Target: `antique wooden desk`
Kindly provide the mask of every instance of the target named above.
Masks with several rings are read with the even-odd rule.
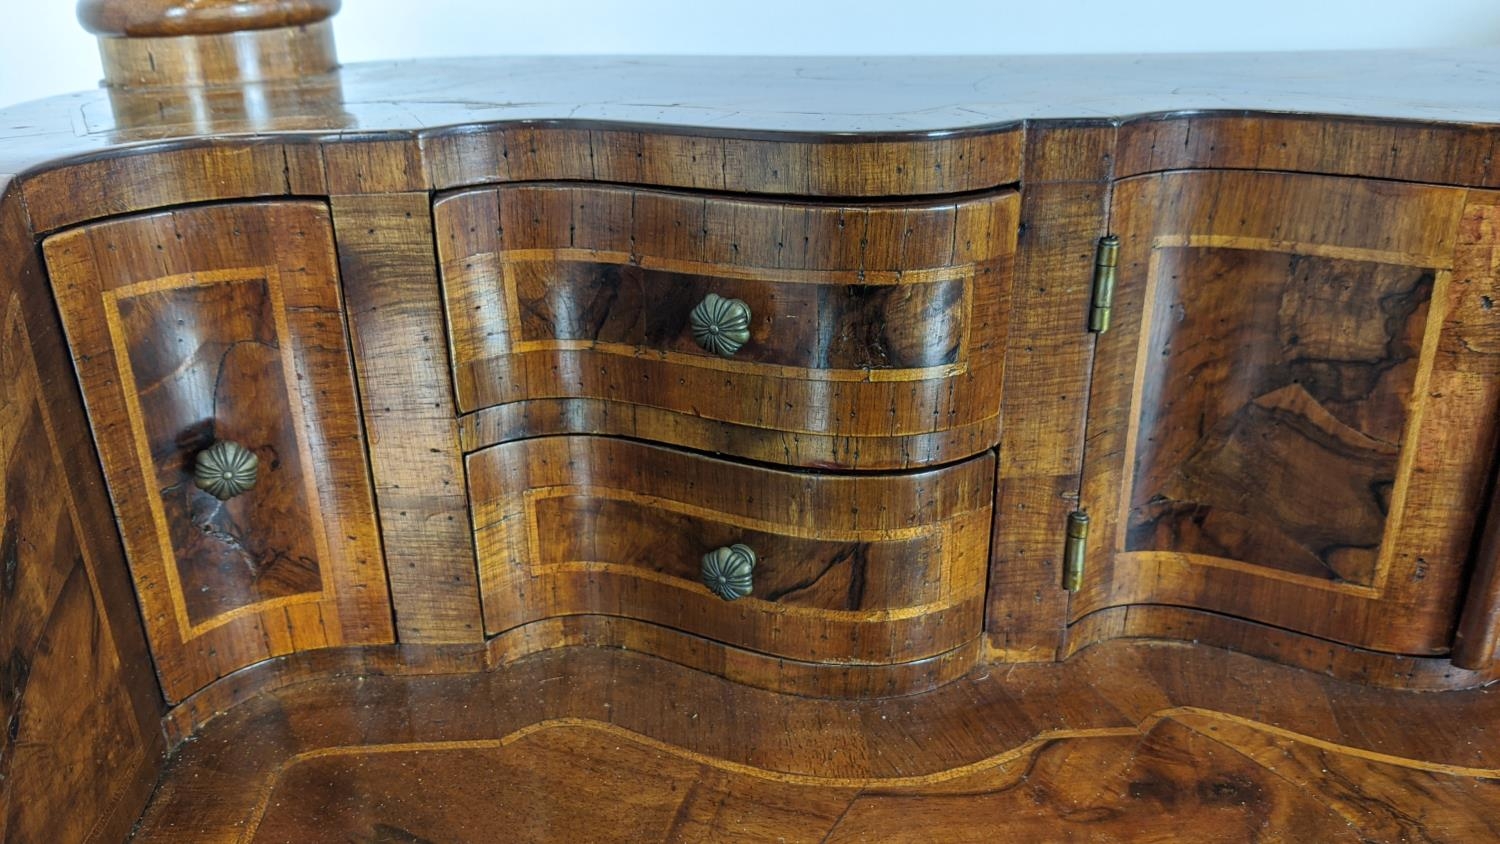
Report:
[[[0,829],[9,841],[182,841],[817,840],[1488,840],[1500,836],[1500,704],[1495,697],[1500,535],[1491,516],[1500,379],[1500,52],[946,59],[498,59],[336,66],[330,20],[338,0],[83,1],[79,16],[100,37],[109,79],[101,90],[0,110],[0,706]]]

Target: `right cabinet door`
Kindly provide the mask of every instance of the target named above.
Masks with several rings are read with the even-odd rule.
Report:
[[[1110,225],[1122,240],[1112,328],[1098,339],[1081,505],[1093,521],[1085,579],[1071,606],[1073,621],[1114,606],[1152,604],[1208,610],[1375,650],[1407,654],[1442,654],[1449,648],[1491,459],[1500,382],[1500,295],[1495,284],[1500,206],[1496,194],[1376,180],[1261,172],[1185,171],[1123,179],[1115,188]]]

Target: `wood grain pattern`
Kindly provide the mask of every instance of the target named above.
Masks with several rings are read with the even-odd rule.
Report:
[[[585,398],[661,409],[736,425],[768,428],[824,444],[814,465],[881,468],[839,448],[840,440],[928,434],[979,427],[984,448],[998,439],[998,379],[1002,369],[1016,197],[1010,193],[930,206],[839,207],[775,203],[598,187],[521,187],[459,193],[438,201],[435,214],[459,404],[466,411],[533,398]],[[747,301],[753,313],[750,342],[730,360],[700,349],[688,332],[687,315],[708,291]],[[974,453],[939,454],[945,462]],[[692,433],[686,427],[657,433]]]
[[[1249,248],[1157,247],[1152,254],[1153,311],[1146,339],[1139,428],[1124,545],[1127,552],[1162,551],[1218,557],[1339,582],[1374,586],[1412,396],[1437,273],[1429,268]]]
[[[1062,529],[1069,513],[1078,508],[1089,383],[1092,376],[1094,338],[1087,331],[1095,243],[1107,230],[1109,182],[1116,139],[1113,125],[1086,124],[1029,130],[1014,291],[1001,402],[1002,425],[997,476],[995,529],[992,538],[986,624],[992,659],[1003,662],[1055,660],[1066,636],[1068,594],[1062,587]]]
[[[1120,639],[1210,642],[1219,647],[1362,685],[1410,691],[1462,690],[1480,688],[1500,679],[1500,668],[1491,663],[1474,670],[1458,667],[1446,657],[1419,657],[1373,651],[1199,609],[1139,604],[1113,607],[1096,611],[1070,624],[1064,658],[1104,642]]]
[[[1463,607],[1454,636],[1452,659],[1454,664],[1466,669],[1484,670],[1496,664],[1497,649],[1500,645],[1500,488],[1492,483],[1490,500],[1482,516],[1483,525],[1475,551],[1474,569],[1463,598]]]
[[[249,30],[302,26],[326,20],[340,10],[341,0],[81,0],[77,8],[78,19],[88,31],[100,35],[123,36],[132,38],[216,34]]]
[[[113,89],[206,86],[223,86],[243,83],[260,84],[284,80],[295,81],[332,73],[338,66],[331,23],[324,21],[298,26],[193,35],[166,35],[150,37],[100,37],[99,42],[105,83]]]
[[[1018,182],[1023,134],[1017,126],[938,137],[831,137],[817,141],[753,132],[659,131],[604,124],[585,127],[546,124],[476,127],[472,130],[435,132],[425,148],[433,186],[439,190],[494,183],[561,179],[627,183],[797,197],[914,196],[980,191]]]
[[[1474,573],[1468,583],[1462,613],[1454,636],[1453,663],[1466,669],[1485,670],[1500,665],[1500,543],[1500,512],[1493,496],[1500,494],[1491,474],[1492,496],[1475,546]],[[1500,209],[1487,194],[1466,209],[1455,253],[1454,282],[1459,291],[1450,320],[1480,323],[1493,317],[1496,297],[1490,288],[1491,280],[1500,277]],[[1448,383],[1483,396],[1500,374],[1500,339],[1483,332],[1467,331],[1439,347],[1439,355],[1445,359]],[[1496,440],[1484,441],[1477,438],[1469,441],[1476,451],[1464,456],[1477,472],[1482,467],[1487,453],[1493,466],[1496,454]],[[1500,431],[1490,429],[1491,436],[1500,436]]]
[[[23,183],[93,164],[99,155],[126,145],[178,141],[192,146],[194,162],[178,170],[189,185],[199,167],[214,167],[265,141],[228,138],[293,131],[307,140],[353,128],[402,146],[417,162],[424,187],[448,188],[515,180],[584,179],[799,196],[908,196],[990,188],[1020,181],[1026,122],[1036,129],[1086,118],[1126,125],[1120,175],[1190,167],[1262,168],[1492,187],[1500,186],[1500,156],[1495,155],[1499,117],[1487,85],[1496,59],[1486,50],[1328,55],[1283,54],[1274,63],[1243,56],[1073,57],[955,57],[927,59],[919,75],[903,59],[508,59],[355,65],[343,68],[334,88],[324,79],[245,86],[197,96],[165,95],[160,90],[102,91],[0,110],[0,172],[24,173]],[[159,146],[128,152],[143,167],[176,152]],[[496,92],[495,79],[514,80],[532,95],[519,99]],[[175,179],[157,179],[155,191],[180,189]],[[589,104],[576,103],[579,90],[590,90]],[[1205,114],[1230,104],[1234,114]],[[100,183],[78,177],[78,190]],[[228,184],[212,199],[233,196]]]
[[[36,233],[45,233],[90,220],[175,205],[230,199],[327,194],[320,148],[310,143],[284,143],[258,139],[239,143],[214,144],[204,148],[182,147],[163,149],[147,154],[103,156],[64,168],[49,169],[22,181],[23,196]]]
[[[328,558],[327,548],[320,548],[321,509],[309,484],[313,468],[306,464],[289,382],[282,365],[288,329],[280,274],[259,271],[248,274],[202,274],[104,291],[112,348],[131,393],[126,401],[154,471],[147,477],[150,488],[159,490],[160,511],[155,514],[168,536],[187,623],[193,633],[259,603],[285,604],[303,595],[316,599],[325,588],[319,560]],[[254,491],[222,502],[192,484],[193,457],[221,438],[242,444],[263,458]]]
[[[87,94],[0,111],[0,173],[21,173],[0,207],[0,514],[0,838],[118,840],[161,764],[157,695],[87,423],[96,432],[172,711],[165,728],[183,746],[142,834],[159,840],[430,839],[609,833],[632,839],[933,839],[1169,839],[1202,829],[1236,839],[1488,840],[1499,834],[1488,694],[1401,695],[1337,682],[1413,690],[1476,686],[1495,680],[1500,568],[1480,534],[1500,429],[1500,325],[1496,324],[1500,125],[1491,53],[1279,58],[832,60],[528,59],[371,66],[294,82],[332,67],[331,3],[196,3],[201,36],[166,32],[166,1],[135,5],[104,52],[117,83],[212,82],[205,88]],[[268,469],[259,497],[218,505],[183,482],[191,453],[221,433],[254,440]],[[751,344],[732,360],[703,354],[683,331],[686,312],[711,290],[750,301],[757,316]],[[1093,241],[1110,230],[1125,240],[1114,330],[1096,339],[1083,332]],[[724,604],[695,582],[702,550],[738,540],[762,551],[753,596]],[[1058,585],[1062,516],[1079,506],[1096,519],[1087,583],[1070,601]],[[1197,639],[1313,669],[1299,674],[1203,647],[1098,643],[1111,638]],[[57,293],[89,410],[85,419],[48,292]],[[35,236],[51,233],[52,284],[43,280]]]
[[[464,453],[516,439],[562,434],[599,434],[670,443],[692,443],[700,451],[733,455],[760,462],[794,466],[918,467],[940,464],[951,454],[974,454],[993,446],[993,422],[987,421],[931,433],[900,436],[822,438],[762,427],[754,424],[738,425],[656,408],[622,404],[600,399],[533,399],[487,408],[463,416],[458,423]]]
[[[883,663],[813,662],[776,656],[747,648],[719,642],[657,624],[619,616],[595,615],[569,615],[532,622],[487,640],[486,666],[505,671],[511,664],[545,651],[582,646],[649,654],[717,676],[736,684],[808,698],[857,700],[914,695],[934,690],[969,673],[984,661],[982,639],[977,637],[935,656],[901,662]]]
[[[420,677],[443,674],[506,673],[512,665],[549,651],[580,648],[647,654],[748,687],[772,690],[803,698],[863,700],[914,695],[934,690],[969,674],[984,658],[981,638],[930,659],[883,665],[855,665],[807,662],[781,658],[724,644],[655,624],[617,616],[571,615],[532,622],[487,639],[482,645],[462,644],[415,645],[403,644],[350,646],[295,652],[264,660],[211,683],[176,705],[162,719],[162,726],[172,747],[188,739],[215,718],[259,696],[309,681],[352,676]]]
[[[349,643],[391,641],[390,611],[348,355],[327,211],[309,203],[202,207],[98,224],[47,239],[45,251],[80,373],[166,694],[173,702],[236,668],[277,653]],[[242,439],[261,456],[263,486],[223,505],[190,484],[190,466],[196,452],[217,438]]]
[[[485,840],[500,836],[578,840],[993,840],[1013,833],[1025,840],[1176,841],[1186,831],[1212,830],[1216,840],[1485,840],[1493,836],[1496,814],[1492,695],[1476,692],[1414,695],[1362,687],[1199,646],[1110,644],[1089,650],[1064,665],[1026,665],[971,677],[919,697],[854,702],[810,700],[755,690],[629,652],[573,648],[520,660],[503,673],[421,678],[335,679],[306,683],[255,699],[211,724],[177,758],[140,831],[153,842],[297,838],[311,827],[354,840]]]
[[[142,670],[145,665],[125,666],[115,646],[90,568],[71,497],[36,494],[65,487],[64,462],[49,426],[17,296],[11,291],[4,302],[0,370],[8,388],[0,421],[0,455],[4,455],[4,487],[0,499],[6,521],[0,532],[0,604],[4,609],[0,640],[8,646],[0,678],[0,710],[5,726],[0,743],[0,836],[8,840],[85,840],[110,823],[115,803],[144,770],[159,764],[160,740],[154,740],[133,710],[125,672]]]
[[[1490,187],[1500,186],[1500,156],[1496,156],[1496,137],[1489,127],[1463,124],[1443,125],[1425,121],[1395,122],[1356,117],[1329,122],[1318,114],[1207,113],[1141,116],[1121,123],[1117,156],[1117,175],[1122,178],[1154,172],[1185,169],[1261,170],[1345,175],[1425,183]]]
[[[735,352],[733,363],[766,364],[758,369],[819,377],[835,376],[839,370],[865,372],[864,378],[903,380],[960,368],[969,301],[963,276],[901,286],[866,284],[816,286],[797,282],[772,282],[716,274],[716,267],[694,267],[688,271],[642,267],[625,254],[606,256],[590,251],[586,256],[605,260],[576,259],[563,253],[540,258],[505,257],[501,267],[518,308],[511,335],[517,349],[557,352],[581,348],[624,356],[653,351],[685,365],[709,365],[731,371],[756,370],[711,358],[686,329],[691,313],[710,293],[745,302],[755,316],[750,343]]]
[[[0,211],[0,249],[19,258],[0,269],[0,656],[0,839],[8,841],[115,841],[124,837],[146,803],[164,761],[164,743],[156,724],[163,709],[117,538],[111,524],[92,445],[88,439],[61,332],[51,314],[38,257],[22,247],[30,241],[15,204],[6,201]],[[5,195],[6,179],[0,177],[0,196]]]
[[[1489,768],[1457,771],[1347,752],[1257,723],[1191,710],[1159,714],[1133,735],[1061,737],[1026,749],[1019,759],[933,787],[871,789],[857,796],[829,833],[828,841],[927,840],[915,834],[887,835],[889,829],[947,827],[945,841],[991,841],[995,831],[1030,840],[1084,836],[1093,841],[1167,841],[1202,832],[1217,841],[1256,841],[1280,837],[1325,841],[1459,840],[1492,837],[1500,827],[1493,814],[1497,796]]]
[[[1285,175],[1204,172],[1127,179],[1117,188],[1114,215],[1124,246],[1115,328],[1100,340],[1083,501],[1096,519],[1087,586],[1070,608],[1075,620],[1109,605],[1148,603],[1205,608],[1383,652],[1438,655],[1447,651],[1487,466],[1468,459],[1493,443],[1494,385],[1472,374],[1484,356],[1440,351],[1490,345],[1495,326],[1479,305],[1495,283],[1493,275],[1466,275],[1461,285],[1452,284],[1456,246],[1493,199],[1461,190]]]
[[[884,664],[928,658],[958,647],[979,636],[994,460],[986,456],[949,468],[908,475],[848,477],[801,474],[755,468],[624,441],[585,437],[557,437],[495,446],[469,456],[468,465],[487,631],[495,634],[547,616],[600,613],[650,621],[751,650],[806,661]],[[758,557],[751,596],[726,603],[698,582],[702,554],[739,542],[751,545]]]
[[[333,199],[333,216],[352,340],[398,636],[403,643],[428,644],[481,641],[483,628],[468,505],[445,340],[440,289],[435,263],[429,197],[420,193],[383,196],[340,196]]]

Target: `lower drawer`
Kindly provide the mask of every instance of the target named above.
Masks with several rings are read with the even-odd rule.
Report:
[[[802,661],[877,664],[908,662],[942,654],[976,639],[981,629],[995,466],[990,453],[943,469],[891,475],[831,475],[766,469],[630,441],[588,436],[561,436],[525,440],[488,447],[467,458],[487,633],[497,634],[546,617],[599,613],[647,621],[764,654]],[[705,555],[713,556],[748,594],[725,598],[705,585]]]

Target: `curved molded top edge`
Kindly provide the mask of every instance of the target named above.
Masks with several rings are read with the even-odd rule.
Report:
[[[120,133],[116,142],[74,152],[56,151],[54,157],[0,171],[0,175],[29,175],[53,169],[119,158],[197,149],[265,144],[311,144],[315,145],[412,143],[420,148],[519,131],[612,132],[684,139],[756,141],[774,144],[807,144],[821,146],[848,146],[879,143],[911,144],[1024,132],[1027,128],[1051,131],[1098,129],[1134,130],[1166,123],[1240,120],[1267,122],[1284,120],[1376,128],[1491,133],[1500,139],[1500,118],[1493,123],[1422,120],[1337,114],[1236,109],[1186,109],[1125,115],[1119,117],[1018,120],[945,129],[867,132],[813,132],[785,129],[745,129],[686,123],[656,123],[631,120],[536,118],[457,123],[416,129],[258,128],[236,123],[218,132],[181,134]],[[469,186],[455,183],[436,187],[442,189]]]
[[[312,79],[192,90],[93,91],[0,109],[0,172],[19,172],[49,160],[147,141],[293,132],[429,132],[441,127],[562,120],[684,128],[738,136],[879,137],[948,135],[1036,121],[1122,122],[1141,115],[1175,115],[1213,111],[1330,115],[1465,126],[1500,124],[1500,106],[1492,82],[1500,73],[1500,48],[1460,50],[1202,55],[817,58],[647,57],[520,57],[368,63]]]
[[[1193,167],[1280,170],[1500,188],[1500,107],[1491,81],[1500,75],[1500,49],[1479,50],[1176,56],[852,58],[541,57],[377,63],[298,81],[188,89],[95,91],[0,110],[0,173],[18,173],[38,232],[108,215],[180,203],[263,196],[426,191],[521,180],[587,180],[762,194],[860,198],[958,193],[1026,181],[1110,177]],[[193,155],[236,174],[221,184],[180,183],[163,175],[192,172]],[[211,159],[231,153],[265,156],[254,163]]]
[[[589,181],[735,193],[867,201],[964,193],[1023,183],[1128,177],[1146,173],[1197,168],[1278,170],[1482,188],[1500,188],[1500,119],[1492,124],[1228,109],[1149,113],[1121,119],[1045,119],[922,133],[809,133],[583,119],[502,120],[417,129],[329,131],[317,127],[166,139],[124,139],[66,155],[36,156],[40,163],[8,170],[0,145],[0,172],[20,173],[14,188],[23,188],[36,232],[43,233],[90,219],[185,203],[261,197],[436,191],[518,181]],[[202,173],[207,167],[236,177],[212,182],[166,178],[171,173]]]
[[[206,35],[313,24],[327,19],[339,11],[342,0],[78,0],[77,17],[86,30],[97,35],[119,37],[169,37],[189,35]]]

